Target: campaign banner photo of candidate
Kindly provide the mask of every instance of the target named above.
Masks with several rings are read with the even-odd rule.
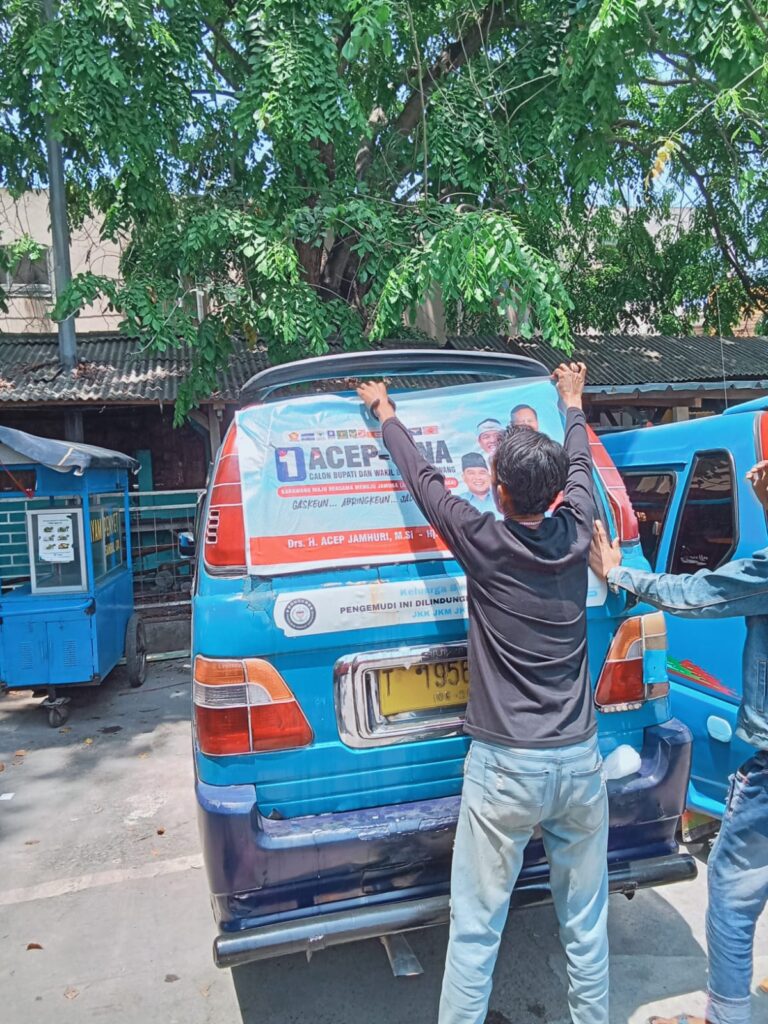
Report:
[[[408,493],[383,444],[379,422],[369,416],[355,394],[309,396],[250,407],[236,414],[249,572],[258,575],[274,575],[330,566],[385,563],[410,558],[450,557],[439,535],[427,524]],[[490,462],[503,431],[511,422],[523,424],[563,441],[563,421],[553,399],[553,382],[539,378],[533,381],[509,381],[396,393],[397,413],[422,453],[445,477],[446,487],[482,511],[498,515],[492,496]]]

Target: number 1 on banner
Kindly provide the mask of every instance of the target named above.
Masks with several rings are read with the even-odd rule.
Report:
[[[280,461],[282,462],[286,472],[289,477],[294,478],[297,476],[297,462],[295,450],[288,450],[280,453]]]
[[[278,481],[283,482],[304,480],[306,476],[304,454],[302,449],[297,447],[277,448],[275,452]]]

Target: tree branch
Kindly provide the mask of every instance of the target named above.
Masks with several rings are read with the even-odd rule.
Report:
[[[697,170],[682,148],[677,154],[687,173],[696,184],[703,199],[711,222],[714,233],[723,254],[735,273],[750,298],[756,299],[753,282],[746,270],[742,267],[722,226],[713,200],[703,177]]]
[[[207,18],[203,18],[203,23],[216,41],[229,55],[237,66],[242,74],[248,75],[250,71],[247,59],[236,49],[221,30]],[[226,77],[221,70],[217,68],[222,77]]]
[[[205,56],[208,60],[212,68],[233,90],[238,88],[238,83],[232,80],[231,76],[222,68],[215,56],[203,43],[202,50]]]
[[[329,255],[323,279],[327,286],[335,292],[339,291],[351,254],[351,245],[357,238],[353,235],[348,235],[337,240]]]
[[[684,85],[690,85],[695,83],[695,79],[689,77],[681,78],[673,78],[665,80],[656,78],[641,77],[637,80],[642,84],[658,87],[674,87]]]
[[[404,138],[411,133],[421,118],[430,97],[440,82],[482,49],[489,34],[502,28],[520,25],[518,14],[504,9],[498,2],[492,2],[477,15],[465,33],[459,35],[456,41],[445,48],[437,59],[416,82],[410,95],[397,119],[391,125],[392,133]],[[363,140],[356,156],[356,176],[359,181],[365,176],[373,160],[377,134],[373,131],[371,136]]]
[[[745,4],[752,15],[756,23],[764,35],[768,35],[768,26],[765,21],[754,6],[752,0],[745,0]]]

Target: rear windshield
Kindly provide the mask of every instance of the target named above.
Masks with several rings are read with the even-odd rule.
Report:
[[[237,414],[238,445],[246,532],[246,549],[249,572],[258,575],[277,575],[316,569],[451,557],[448,551],[414,504],[383,444],[379,423],[368,415],[354,395],[315,395],[250,407]],[[484,511],[495,511],[490,490],[490,459],[501,433],[511,421],[533,427],[562,442],[564,421],[558,408],[556,391],[550,379],[519,380],[395,393],[398,414],[426,458],[444,474],[447,487]]]

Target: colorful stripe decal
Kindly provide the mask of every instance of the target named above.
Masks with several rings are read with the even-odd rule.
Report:
[[[687,659],[682,661],[669,657],[667,663],[668,672],[673,676],[686,682],[691,682],[719,693],[734,697],[738,696],[735,691],[725,686],[721,681]]]

